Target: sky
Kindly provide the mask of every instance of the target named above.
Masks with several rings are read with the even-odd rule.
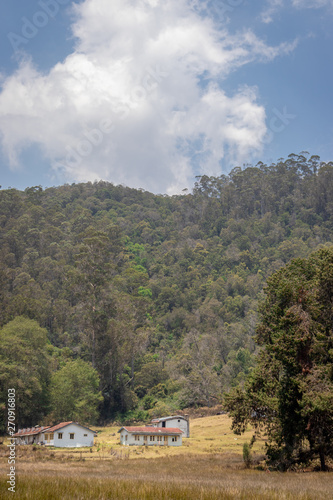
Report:
[[[0,186],[20,189],[40,185],[44,188],[68,183],[104,180],[157,193],[173,195],[193,186],[195,176],[228,174],[234,166],[255,165],[260,161],[270,164],[293,153],[307,152],[311,155],[319,155],[323,161],[333,161],[333,116],[332,111],[333,67],[333,0],[168,0],[2,0],[0,7]]]

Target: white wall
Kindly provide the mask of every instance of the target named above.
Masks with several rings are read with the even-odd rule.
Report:
[[[130,433],[124,429],[120,433],[120,443],[124,445],[128,445],[130,446],[134,445],[161,446],[182,446],[182,436],[167,436],[167,441],[164,441],[164,436],[160,436],[152,434],[154,438],[153,442],[150,438],[150,436],[138,435],[138,440],[135,440],[134,434]],[[157,440],[157,436],[158,437],[163,439],[161,441]],[[145,441],[144,437],[148,438]],[[177,437],[177,440],[174,439]]]
[[[54,439],[48,442],[45,441],[45,444],[54,446],[59,447],[89,447],[93,446],[94,442],[94,433],[91,431],[77,424],[73,423],[59,429],[54,432]],[[70,439],[70,434],[74,434],[74,439]],[[59,439],[59,434],[62,434],[62,439]]]
[[[189,437],[189,424],[186,419],[180,418],[172,418],[174,419],[169,419],[165,421],[165,428],[179,428],[183,433],[183,437]],[[154,426],[160,428],[164,427],[162,422],[157,422],[159,423],[154,423]]]

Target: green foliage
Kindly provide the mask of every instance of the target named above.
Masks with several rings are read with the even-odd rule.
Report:
[[[67,421],[72,420],[87,424],[96,423],[99,415],[98,408],[103,399],[101,393],[98,389],[99,385],[99,379],[97,371],[88,363],[82,360],[68,361],[60,370],[54,373],[51,383],[51,406],[53,419],[56,421]]]
[[[38,186],[28,188],[23,192],[12,189],[0,191],[0,328],[21,314],[47,330],[49,342],[63,354],[54,353],[50,369],[54,371],[58,363],[73,359],[89,360],[98,373],[103,400],[100,410],[100,420],[108,421],[117,415],[138,410],[147,394],[159,402],[177,408],[188,406],[211,405],[220,400],[223,393],[243,381],[253,370],[258,348],[253,341],[257,316],[258,301],[267,278],[295,257],[308,257],[311,251],[329,244],[332,240],[333,164],[300,155],[291,155],[276,164],[234,169],[230,174],[217,177],[199,176],[192,192],[179,196],[162,196],[105,182],[67,185],[43,190]],[[47,395],[41,411],[23,421],[26,426],[35,425],[47,410]],[[297,314],[284,319],[287,328],[295,328]],[[297,394],[292,387],[288,387],[291,400]],[[50,386],[45,376],[45,395]],[[286,349],[285,358],[295,355]],[[322,404],[318,401],[313,412]]]
[[[50,354],[50,346],[48,342],[46,329],[40,327],[36,321],[21,317],[17,317],[0,330],[0,397],[1,419],[2,425],[0,431],[4,431],[7,397],[8,388],[14,388],[16,396],[16,424],[23,427],[33,421],[37,423],[47,412],[49,401],[48,388],[52,365]]]
[[[247,422],[251,421],[257,429],[264,428],[270,439],[268,450],[269,458],[283,467],[318,456],[320,459],[322,471],[326,469],[326,456],[333,457],[333,409],[332,350],[333,340],[332,319],[333,249],[324,249],[312,254],[309,259],[296,259],[271,277],[267,282],[266,297],[261,306],[261,320],[257,329],[257,340],[262,347],[255,370],[251,374],[246,383],[243,391],[238,388],[226,397],[226,404],[233,417],[233,427],[236,432],[243,432]]]
[[[243,460],[247,468],[251,468],[250,467],[252,463],[252,459],[251,448],[250,446],[247,442],[243,444]]]

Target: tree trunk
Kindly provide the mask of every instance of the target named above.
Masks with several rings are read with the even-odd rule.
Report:
[[[325,460],[325,455],[322,449],[320,449],[319,452],[320,461],[321,467],[321,471],[325,471],[327,470]]]

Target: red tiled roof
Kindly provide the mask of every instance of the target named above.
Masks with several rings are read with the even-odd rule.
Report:
[[[68,421],[70,422],[63,422],[58,424],[54,426],[36,427],[29,428],[25,429],[19,429],[18,432],[13,435],[13,437],[16,437],[32,435],[36,435],[42,432],[46,431],[52,433],[71,424],[79,425],[79,426],[88,430],[95,433],[96,432],[92,430],[73,421]]]
[[[67,422],[63,422],[49,428],[48,431],[49,432],[54,432],[58,430],[75,422],[71,421]]]
[[[56,425],[48,429],[48,432],[54,432],[67,426],[71,424],[73,424],[77,425],[82,428],[86,429],[96,434],[96,432],[89,428],[78,423],[79,422],[70,421],[68,422],[63,422]]]
[[[117,432],[119,432],[123,429],[124,429],[131,433],[142,434],[182,434],[182,431],[178,428],[163,428],[144,426],[146,427],[130,427],[124,426]]]
[[[50,427],[48,426],[44,427],[36,427],[21,429],[17,430],[19,431],[12,436],[14,437],[27,436],[32,435],[36,435],[44,431]]]

